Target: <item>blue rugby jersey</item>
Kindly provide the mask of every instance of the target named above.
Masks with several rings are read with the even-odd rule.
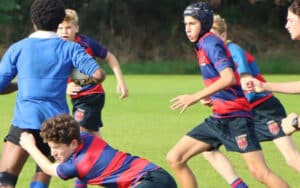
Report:
[[[263,82],[265,82],[266,81],[260,72],[254,57],[248,52],[236,44],[230,41],[227,41],[227,46],[237,67],[237,70],[239,74],[248,74]],[[264,92],[258,93],[254,92],[248,93],[250,92],[244,94],[246,95],[246,96],[251,105],[252,108],[258,105],[267,100],[273,96],[271,92]]]
[[[208,86],[220,78],[220,72],[226,68],[231,68],[234,72],[236,80],[236,84],[232,86],[215,93],[211,96],[213,113],[213,117],[219,118],[236,117],[244,116],[251,117],[251,110],[249,102],[247,101],[241,88],[239,76],[237,72],[229,51],[227,47],[221,39],[214,34],[209,32],[202,36],[196,44],[195,49],[197,54],[198,60],[199,65],[205,85]]]
[[[87,36],[81,35],[77,35],[75,38],[75,42],[79,43],[85,50],[86,52],[94,58],[99,57],[97,58],[104,59],[107,57],[108,50],[98,42],[95,40]],[[102,85],[101,84],[97,84],[93,83],[82,87],[81,91],[76,94],[78,95],[71,95],[71,98],[74,99],[84,96],[97,93],[104,93],[104,89]]]
[[[74,66],[84,73],[91,76],[99,66],[95,60],[85,52],[81,46],[76,43],[66,41],[60,38],[53,32],[38,31],[29,36],[29,38],[24,39],[14,44],[7,50],[2,59],[0,65],[0,91],[4,89],[17,75],[18,77],[18,89],[12,124],[23,129],[40,129],[42,122],[51,117],[64,113],[68,113],[68,109],[66,99],[66,91],[67,79]]]
[[[78,177],[80,181],[77,181],[76,187],[80,188],[86,184],[95,185],[99,185],[110,188],[127,188],[131,185],[137,182],[146,172],[155,170],[161,167],[159,167],[145,159],[130,155],[130,154],[119,151],[113,148],[109,145],[102,139],[96,136],[86,133],[81,133],[82,140],[82,144],[77,148],[72,156],[66,161],[60,164],[57,169],[57,173],[59,177],[66,180],[71,178]]]

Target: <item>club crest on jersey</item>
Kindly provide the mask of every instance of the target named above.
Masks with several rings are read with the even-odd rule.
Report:
[[[84,114],[85,116],[84,112],[86,112],[82,109],[77,109],[75,113],[74,114],[74,118],[77,122],[81,122],[84,118]]]
[[[246,149],[248,145],[247,136],[248,135],[244,134],[236,137],[235,136],[236,142],[240,150],[244,150]]]
[[[280,130],[279,126],[277,122],[273,120],[271,120],[267,122],[267,124],[269,131],[272,135],[277,135],[278,134]]]

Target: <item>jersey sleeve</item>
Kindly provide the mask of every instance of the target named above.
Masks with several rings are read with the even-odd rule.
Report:
[[[234,68],[234,65],[229,53],[229,52],[223,41],[220,39],[219,38],[210,36],[203,40],[204,45],[205,46],[203,46],[208,58],[209,58],[211,62],[217,70],[219,72],[229,67]]]
[[[99,58],[104,59],[106,58],[108,52],[106,48],[101,44],[95,40],[91,38],[88,38],[89,45],[93,52],[94,56]]]
[[[87,183],[77,178],[76,177],[74,184],[74,188],[87,188]]]
[[[84,50],[79,44],[73,43],[73,47],[72,52],[73,50],[72,58],[72,62],[74,67],[80,71],[80,72],[89,76],[92,77],[93,73],[98,69],[100,68],[100,66],[93,57],[87,54]]]
[[[59,166],[58,164],[57,171],[56,169],[58,175],[61,179],[66,180],[76,177],[78,177],[77,169],[75,163],[76,162],[72,159],[70,159],[65,162],[60,164]]]
[[[244,49],[243,49],[237,45],[232,43],[231,42],[228,46],[230,52],[232,56],[234,63],[236,63],[237,67],[237,70],[239,74],[252,74],[245,53]]]
[[[18,53],[14,46],[11,46],[6,52],[3,57],[0,64],[0,91],[3,91],[10,82],[14,79],[17,74],[17,68],[16,64],[17,64]]]

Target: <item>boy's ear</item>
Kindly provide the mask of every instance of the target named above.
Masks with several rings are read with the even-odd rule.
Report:
[[[79,145],[79,144],[77,139],[73,139],[70,144],[70,145],[72,148],[73,149],[77,148]]]

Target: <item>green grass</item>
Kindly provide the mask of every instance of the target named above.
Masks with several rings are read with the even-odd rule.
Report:
[[[129,91],[129,98],[120,101],[116,92],[116,81],[110,74],[104,84],[106,91],[106,102],[103,114],[104,128],[102,128],[102,133],[105,139],[113,146],[124,151],[147,158],[171,172],[165,160],[165,156],[167,152],[184,134],[195,126],[211,113],[209,109],[200,105],[195,105],[190,108],[183,114],[170,110],[169,105],[169,100],[177,95],[182,94],[195,92],[203,87],[200,75],[125,75]],[[267,163],[269,164],[270,168],[289,182],[291,188],[296,188],[300,187],[300,173],[296,172],[287,166],[284,160],[272,143],[262,143]],[[200,155],[193,158],[189,163],[197,178],[200,187],[211,188],[218,188],[229,187],[226,183],[210,166]],[[9,127],[16,94],[0,96],[0,103],[2,108],[0,110],[0,137],[3,138],[6,134]],[[227,156],[231,159],[239,175],[249,184],[251,188],[258,188],[265,187],[253,179],[247,170],[245,165],[238,153],[225,152]],[[300,101],[299,96],[293,95],[285,95],[281,94],[277,96],[285,106],[288,112],[299,112]],[[28,187],[31,176],[34,172],[34,164],[31,158],[23,170],[19,178],[18,188]],[[270,81],[278,81],[299,80],[299,75],[273,75],[265,77]],[[55,178],[51,182],[51,187],[67,188],[72,186],[72,181],[64,182]],[[300,133],[292,135],[299,150],[300,148]],[[0,148],[4,144],[1,141]],[[220,150],[225,151],[223,147]]]

